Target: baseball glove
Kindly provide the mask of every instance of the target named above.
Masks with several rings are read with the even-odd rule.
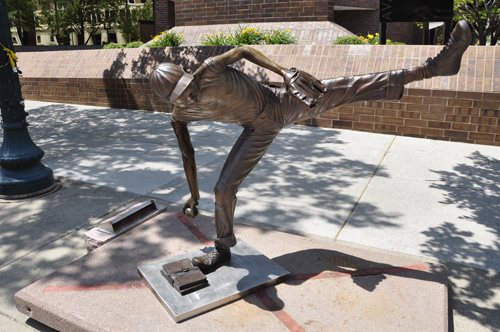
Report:
[[[285,77],[285,87],[288,92],[310,108],[311,108],[317,105],[319,99],[323,97],[324,92],[326,92],[326,88],[322,83],[312,76],[306,72],[299,70],[295,68],[291,68],[286,72]]]

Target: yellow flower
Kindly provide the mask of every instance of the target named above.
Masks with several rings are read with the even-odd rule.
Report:
[[[375,37],[373,35],[369,34],[367,35],[369,39],[373,39]]]
[[[380,34],[378,33],[374,34],[377,36]]]
[[[218,34],[219,35],[221,35],[223,33],[219,31]]]
[[[181,32],[180,36],[183,38],[184,38],[184,36]]]
[[[255,30],[253,28],[249,28],[248,31],[250,31]]]
[[[163,35],[164,33],[165,35],[165,31],[164,30],[161,34]]]
[[[387,39],[387,43],[390,43],[392,41],[389,39]]]
[[[378,42],[375,42],[375,45],[378,45]]]
[[[248,31],[245,30],[243,30],[242,33],[244,34]]]
[[[257,34],[259,33],[255,30],[254,33]]]
[[[286,33],[291,33],[291,31],[290,30],[286,30]]]
[[[227,38],[231,38],[231,35],[228,35]]]

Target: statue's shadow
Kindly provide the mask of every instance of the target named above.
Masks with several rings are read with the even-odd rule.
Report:
[[[372,292],[387,279],[386,275],[395,274],[401,277],[433,282],[446,285],[446,272],[446,267],[439,264],[427,263],[423,269],[416,269],[415,265],[423,263],[413,260],[408,260],[403,264],[390,264],[362,258],[334,250],[320,249],[306,249],[276,257],[271,260],[291,272],[290,276],[282,282],[288,286],[300,286],[312,279],[347,278],[356,286],[368,292]],[[284,309],[286,305],[278,294],[279,284],[257,290],[256,295],[259,302],[249,297],[244,298],[247,302],[258,306],[262,309],[270,311],[275,311]],[[254,278],[254,273],[250,271],[238,284],[245,284],[245,278]],[[272,302],[264,303],[265,298],[270,299]]]

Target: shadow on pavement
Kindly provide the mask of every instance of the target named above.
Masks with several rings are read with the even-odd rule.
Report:
[[[460,164],[453,168],[455,172],[435,171],[440,177],[441,182],[432,185],[432,187],[446,192],[445,199],[442,203],[455,205],[464,211],[464,215],[459,218],[471,222],[472,231],[458,229],[452,221],[444,222],[441,226],[432,228],[422,233],[429,238],[424,245],[425,252],[438,257],[448,257],[454,261],[462,261],[470,263],[473,267],[458,264],[448,263],[452,301],[452,306],[455,312],[472,320],[489,329],[496,331],[500,331],[500,304],[498,300],[500,292],[500,261],[499,257],[500,247],[500,160],[494,159],[477,151],[467,157],[472,161],[472,165]],[[478,237],[482,242],[477,242]]]

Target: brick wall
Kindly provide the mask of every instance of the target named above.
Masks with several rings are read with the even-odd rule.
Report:
[[[451,141],[495,145],[500,145],[500,94],[494,93],[445,91],[441,90],[406,89],[403,98],[398,102],[368,102],[354,103],[323,114],[316,118],[302,123],[308,125],[337,128],[433,139]]]
[[[156,35],[169,28],[168,20],[169,10],[169,0],[153,0],[153,12],[155,28],[155,35]]]
[[[146,42],[153,38],[156,35],[154,29],[154,21],[150,21],[140,20],[138,21],[139,25],[139,31],[140,39],[142,42]]]
[[[150,87],[148,79],[95,78],[23,78],[19,79],[23,85],[22,89],[23,99],[32,100],[98,106],[131,109],[146,110],[164,112],[171,112],[173,109],[169,103],[159,100]]]
[[[464,55],[460,72],[452,77],[442,77],[411,83],[405,90],[404,95],[400,102],[389,101],[354,103],[330,111],[302,124],[444,140],[483,144],[500,145],[500,60],[500,47],[471,46]],[[180,64],[189,71],[193,71],[208,57],[225,52],[232,47],[180,47],[176,48],[154,49],[93,50],[82,52],[19,53],[19,63],[23,68],[22,91],[24,99],[171,112],[170,106],[156,97],[150,89],[147,78],[157,63],[168,61]],[[414,67],[439,52],[440,47],[434,46],[293,45],[255,46],[272,60],[287,67],[295,66],[309,72],[320,79]],[[237,68],[265,83],[281,83],[282,79],[276,74],[263,70],[248,62],[236,63]]]
[[[259,22],[281,22],[304,21],[333,21],[333,0],[312,0],[308,1],[294,0],[218,0],[177,0],[175,3],[175,26],[182,26],[203,25],[220,24],[230,24],[242,22],[250,23]],[[169,12],[168,1],[164,0],[155,0],[155,18],[158,26],[157,31],[162,31],[166,29]]]

